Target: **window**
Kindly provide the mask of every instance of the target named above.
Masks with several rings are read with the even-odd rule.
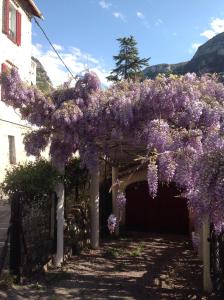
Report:
[[[16,164],[16,156],[15,141],[15,137],[10,135],[8,136],[9,148],[9,163],[12,164]]]
[[[9,5],[9,30],[8,34],[11,40],[16,41],[16,10],[14,6],[13,6],[11,2]]]
[[[3,31],[8,37],[10,39],[19,46],[21,45],[21,16],[20,12],[16,9],[15,5],[9,0],[4,0],[4,10],[3,27]]]

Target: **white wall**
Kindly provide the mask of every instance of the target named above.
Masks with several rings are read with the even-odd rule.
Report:
[[[2,21],[3,11],[3,0],[0,0],[0,65],[8,61],[17,67],[20,75],[23,81],[30,83],[32,75],[34,71],[31,67],[31,51],[32,45],[31,38],[31,20],[23,10],[19,6],[17,8],[21,14],[22,18],[21,39],[21,46],[18,46],[9,39],[2,31],[3,19]],[[0,183],[4,177],[6,168],[10,167],[9,160],[9,150],[8,135],[11,135],[15,137],[15,141],[16,155],[17,162],[21,162],[28,159],[25,153],[23,142],[23,134],[29,130],[26,126],[29,126],[26,122],[21,120],[19,114],[14,111],[11,107],[7,107],[0,99],[0,144],[1,142],[0,151]]]
[[[6,122],[1,122],[0,120],[0,138],[1,142],[0,153],[0,183],[4,179],[6,167],[7,168],[14,166],[9,164],[9,147],[8,136],[10,135],[15,137],[16,158],[16,162],[23,162],[27,161],[27,157],[24,149],[23,140],[23,135],[27,130],[26,128],[16,125],[11,124]]]
[[[22,18],[21,39],[21,46],[18,46],[9,39],[2,31],[2,27],[3,23],[2,18],[3,14],[2,9],[3,11],[3,0],[0,0],[0,64],[8,60],[18,68],[21,78],[26,81],[30,83],[31,63],[31,56],[32,44],[31,37],[32,39],[31,32],[32,26],[29,18],[25,12],[19,7],[17,8],[21,14]]]

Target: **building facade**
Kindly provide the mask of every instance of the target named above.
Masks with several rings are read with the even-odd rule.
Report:
[[[33,16],[41,18],[41,13],[32,0],[0,0],[0,59],[1,73],[13,67],[17,68],[22,80],[30,84],[35,84],[35,76],[36,72],[35,67],[35,62],[31,59],[32,43],[32,25],[31,20]],[[5,105],[1,100],[1,92],[0,95],[0,139],[1,143],[0,152],[0,182],[2,181],[5,175],[5,169],[20,162],[24,162],[28,159],[25,152],[23,142],[23,137],[26,132],[31,129],[29,125],[25,121],[21,120],[20,116],[17,111]]]

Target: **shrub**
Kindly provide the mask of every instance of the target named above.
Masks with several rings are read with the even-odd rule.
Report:
[[[9,272],[3,272],[5,273],[1,274],[0,279],[0,290],[7,290],[12,287],[13,284],[15,279]]]
[[[3,193],[10,197],[17,192],[23,192],[28,198],[32,198],[41,195],[48,194],[53,191],[54,187],[56,183],[59,179],[59,175],[56,169],[52,167],[51,163],[45,160],[38,160],[34,162],[28,162],[24,164],[19,164],[7,170],[5,178],[1,186]]]
[[[66,198],[71,197],[73,198],[74,202],[82,202],[82,200],[85,200],[86,196],[86,192],[88,189],[88,172],[86,168],[87,167],[82,166],[79,158],[73,158],[68,161],[68,162],[65,167],[65,176],[64,180],[65,184],[65,194]]]

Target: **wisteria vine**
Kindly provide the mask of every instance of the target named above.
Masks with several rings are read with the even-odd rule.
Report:
[[[11,73],[4,74],[1,79],[4,87],[4,102],[18,110],[23,118],[38,128],[27,135],[24,140],[26,151],[30,154],[37,156],[50,144],[50,152],[53,157],[64,162],[78,149],[82,158],[90,169],[95,163],[95,159],[101,155],[109,158],[108,141],[113,142],[117,145],[125,140],[131,145],[140,144],[145,151],[143,160],[148,162],[148,174],[149,192],[154,198],[157,193],[158,179],[169,183],[173,181],[184,190],[185,195],[189,200],[189,206],[193,210],[196,222],[200,222],[208,212],[217,230],[222,228],[224,217],[224,98],[224,86],[215,75],[205,75],[199,78],[194,74],[187,74],[183,76],[160,76],[153,80],[146,80],[142,82],[123,81],[113,85],[105,90],[100,90],[100,82],[96,74],[90,72],[77,82],[75,88],[66,88],[56,91],[46,96],[33,87],[29,87],[22,83],[16,70],[12,69]]]

